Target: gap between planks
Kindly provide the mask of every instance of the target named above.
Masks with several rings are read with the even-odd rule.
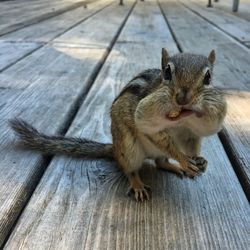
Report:
[[[6,249],[46,249],[50,247],[54,249],[190,249],[218,249],[222,248],[233,249],[247,249],[249,242],[247,235],[249,216],[248,203],[237,179],[229,162],[216,135],[205,141],[203,152],[209,160],[210,165],[206,174],[194,181],[190,180],[181,180],[174,176],[147,166],[143,174],[148,184],[153,184],[153,191],[152,200],[144,203],[137,203],[125,196],[127,183],[116,168],[115,163],[103,160],[94,161],[78,159],[73,159],[69,157],[55,157],[49,166],[6,245]],[[80,137],[85,137],[106,142],[110,142],[109,120],[108,115],[110,106],[113,100],[123,86],[133,75],[147,67],[158,67],[160,63],[160,47],[168,46],[172,54],[178,51],[159,9],[157,5],[146,2],[148,4],[138,3],[115,45],[70,128],[66,135]]]
[[[250,21],[250,5],[249,0],[240,0],[239,9],[237,12],[233,12],[232,9],[232,1],[218,1],[214,3],[214,9],[216,9],[224,11],[233,15],[244,20]],[[204,1],[199,0],[199,2],[203,2],[203,6],[206,6],[207,4],[207,0],[202,0]]]
[[[14,40],[9,40],[9,37],[15,37],[15,34],[20,40],[20,36],[25,36],[22,34],[28,32],[33,34],[33,40],[34,38],[34,34],[38,34],[32,31],[34,28],[38,31],[40,27],[47,23],[50,28],[50,22],[54,19],[60,16],[64,17],[65,13],[52,18],[50,20],[46,20],[42,21],[38,24],[34,24],[33,26],[24,27],[7,35],[0,37],[1,43],[2,48],[6,51],[6,46],[10,46],[13,51],[13,53],[8,53],[5,59],[8,62],[2,62],[0,65],[0,73],[4,71],[23,59],[27,57],[36,51],[40,49],[57,38],[76,26],[90,18],[109,6],[114,2],[112,1],[102,1],[101,4],[97,1],[93,1],[93,3],[89,4],[90,8],[89,7],[87,13],[83,13],[82,17],[77,21],[72,23],[67,26],[61,31],[54,31],[53,35],[51,34],[46,40],[40,39],[34,41],[30,41],[22,40],[20,42],[15,38],[16,43],[13,44]],[[20,48],[16,48],[21,45],[23,50],[23,46],[29,47],[24,51],[20,51]],[[16,49],[21,52],[19,55],[13,54],[16,51]],[[4,59],[4,55],[2,55],[2,60]],[[79,10],[77,7],[75,11]]]
[[[169,25],[170,25],[179,44],[182,51],[193,52],[203,54],[206,50],[208,54],[210,49],[214,49],[218,51],[214,73],[214,81],[217,87],[221,87],[224,91],[232,89],[239,89],[242,93],[249,92],[250,88],[250,81],[249,83],[250,73],[247,66],[250,65],[250,51],[229,36],[222,32],[212,25],[179,3],[169,1],[167,2],[160,2]],[[250,170],[248,166],[250,165],[250,153],[246,143],[249,141],[249,136],[247,133],[248,124],[245,128],[241,126],[243,117],[245,119],[245,123],[250,124],[248,112],[248,109],[244,108],[239,112],[237,105],[240,99],[235,96],[235,99],[228,99],[228,114],[226,118],[224,127],[230,137],[226,139],[231,146],[231,150],[234,150],[234,154],[231,154],[230,159],[233,157],[238,157],[232,162],[234,168],[239,167],[237,173],[242,173],[237,175],[246,195],[250,200]],[[241,164],[234,165],[236,161],[241,162]],[[209,45],[209,49],[207,45],[207,41],[210,41]],[[241,134],[241,139],[239,139],[237,135]],[[244,179],[240,178],[245,175]],[[240,127],[243,132],[238,129]],[[224,148],[227,150],[228,146]],[[187,27],[193,27],[191,29]],[[224,145],[226,144],[222,141]]]
[[[185,7],[195,14],[203,19],[215,27],[222,32],[229,36],[237,42],[249,49],[247,42],[249,41],[245,40],[245,36],[246,36],[250,38],[249,32],[250,34],[250,23],[247,21],[243,20],[240,22],[244,23],[245,27],[246,27],[246,31],[242,30],[242,38],[238,38],[235,33],[236,32],[231,31],[231,32],[229,31],[217,24],[216,23],[213,19],[207,17],[203,14],[199,13],[199,11],[194,8],[193,3],[192,1],[188,3],[187,3],[182,0],[179,2]],[[236,29],[240,29],[243,27],[235,27]],[[236,19],[238,17],[236,17],[232,15],[231,16]],[[217,13],[218,16],[220,14],[218,13]],[[190,4],[191,6],[191,7],[189,6]],[[239,20],[241,19],[239,18],[238,18]],[[243,24],[240,25],[243,26]],[[216,12],[214,13],[216,14]]]
[[[66,12],[85,5],[89,3],[91,3],[85,0],[79,2],[63,8],[56,11],[51,12],[43,14],[38,17],[36,17],[26,20],[27,21],[18,22],[4,28],[0,29],[0,36],[10,33],[24,27],[37,23],[46,19],[48,19]],[[95,1],[97,0],[92,0]]]
[[[6,133],[2,137],[1,147],[7,151],[1,162],[1,169],[11,165],[5,170],[6,174],[1,175],[1,180],[7,185],[5,178],[12,178],[12,183],[17,183],[11,189],[1,190],[5,187],[2,185],[0,189],[2,192],[1,213],[0,228],[0,242],[2,244],[23,207],[30,197],[46,167],[40,155],[32,152],[26,153],[22,152],[18,157],[17,149],[10,148],[13,143],[13,134],[7,126],[6,120],[14,116],[20,114],[24,115],[26,112],[26,119],[32,121],[36,121],[39,127],[47,122],[46,129],[54,133],[64,130],[66,130],[67,123],[65,121],[78,106],[80,101],[86,93],[86,89],[90,86],[97,73],[95,70],[100,69],[101,65],[107,56],[107,50],[110,50],[115,42],[114,37],[118,36],[134,6],[136,2],[129,2],[125,7],[121,8],[118,5],[111,8],[116,9],[115,13],[109,19],[110,23],[103,24],[101,16],[107,12],[101,12],[99,16],[95,16],[95,23],[92,19],[93,24],[97,25],[98,27],[102,26],[103,31],[98,34],[100,39],[103,32],[104,41],[101,47],[97,51],[100,57],[96,64],[93,60],[89,63],[86,59],[87,66],[85,70],[84,82],[80,83],[79,79],[71,78],[71,85],[77,85],[78,89],[81,89],[81,93],[76,93],[77,89],[72,89],[70,94],[65,93],[67,83],[69,79],[60,79],[52,84],[44,82],[41,86],[33,86],[25,91],[17,100],[2,112],[1,133]],[[57,106],[53,105],[48,110],[47,106],[49,101],[52,103],[53,94],[59,102]],[[51,92],[56,86],[61,87],[60,96],[56,93]],[[19,163],[19,167],[15,173],[11,172]],[[63,113],[59,112],[60,118],[57,110],[63,108]],[[30,119],[27,118],[32,112],[33,107],[33,113]],[[18,182],[19,175],[21,175],[21,183]],[[47,94],[43,97],[44,92],[45,88]],[[35,98],[36,102],[33,103],[32,98]],[[21,172],[21,163],[24,170]],[[95,75],[91,74],[93,69]],[[31,89],[36,90],[34,94]],[[10,112],[13,108],[15,112]],[[89,25],[86,29],[91,28]],[[34,105],[29,105],[29,102]],[[104,46],[106,43],[106,49]]]

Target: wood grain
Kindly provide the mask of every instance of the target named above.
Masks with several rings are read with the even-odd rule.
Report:
[[[42,46],[51,41],[58,36],[62,34],[72,27],[76,25],[98,12],[111,3],[110,1],[102,0],[103,1],[94,2],[89,4],[87,9],[82,7],[76,9],[65,13],[50,19],[38,23],[0,37],[0,72],[23,58]]]
[[[214,8],[207,8],[198,3],[197,4],[197,0],[190,1],[182,0],[183,3],[197,14],[201,16],[214,25],[225,32],[239,41],[244,42],[250,41],[250,25],[249,21],[240,18],[230,13],[227,13],[221,10]]]
[[[13,102],[22,91],[18,89],[18,90],[6,88],[7,89],[3,88],[0,88],[0,113],[1,111],[1,110],[5,108],[7,104]]]
[[[225,127],[220,136],[221,139],[228,153],[230,159],[234,164],[234,168],[240,180],[244,190],[250,202],[250,112],[249,108],[250,100],[250,93],[241,91],[231,91],[227,93],[228,110],[228,114],[225,123]]]
[[[53,40],[51,43],[43,47],[12,66],[0,74],[0,87],[7,88],[24,89],[38,80],[44,79],[44,81],[61,78],[65,75],[70,75],[71,79],[81,81],[85,75],[81,71],[81,67],[88,68],[92,61],[96,61],[96,57],[100,59],[99,54],[106,50],[111,38],[115,34],[109,34],[108,30],[110,27],[113,31],[120,23],[122,10],[115,5],[113,5],[94,16]],[[102,26],[103,16],[107,15],[110,11],[117,11],[117,14],[112,17],[114,19],[112,23],[104,27],[102,32],[95,32]],[[81,73],[76,75],[75,71]]]
[[[54,1],[56,2],[51,1],[46,3],[42,3],[43,5],[36,8],[30,6],[33,4],[29,4],[24,8],[19,9],[18,7],[11,9],[10,13],[5,11],[2,7],[0,13],[1,14],[0,25],[0,35],[2,35],[19,29],[24,27],[41,21],[54,16],[87,4],[89,1],[75,0],[72,1]],[[2,2],[0,6],[1,7]]]
[[[222,1],[218,1],[213,4],[214,9],[217,9],[222,10],[226,13],[229,13],[233,15],[249,21],[250,21],[250,5],[249,0],[240,0],[239,9],[237,12],[232,12],[233,1],[229,0],[224,0]],[[195,0],[200,3],[201,3],[205,8],[207,4],[207,0]]]
[[[84,8],[83,6],[64,13],[29,26],[8,34],[0,37],[0,39],[4,41],[15,42],[37,42],[46,43],[52,40],[56,37],[62,34],[69,29],[78,24],[89,17],[102,9],[107,6],[114,1],[108,0],[102,0],[100,1],[94,1],[88,4],[88,8]]]
[[[213,26],[190,11],[177,3],[170,2],[168,3],[161,3],[168,20],[183,51],[192,51],[200,53],[209,45],[204,41],[210,41],[209,46],[216,49],[217,53],[216,63],[214,73],[215,85],[220,86],[226,89],[232,89],[249,92],[250,88],[250,80],[249,82],[250,72],[245,68],[250,66],[250,51],[236,42],[233,42],[230,37],[226,36],[218,30],[213,28]],[[249,106],[249,98],[241,98],[242,97],[232,95],[232,98],[228,99],[229,109],[227,119],[225,125],[225,129],[223,135],[223,144],[228,145],[227,147],[230,158],[234,164],[234,166],[250,201],[250,193],[249,195],[250,186],[249,175],[250,177],[249,161],[250,149],[248,145],[249,140],[248,125],[250,122],[249,112],[247,106]],[[189,28],[185,25],[190,25]]]
[[[125,195],[128,185],[126,180],[118,169],[115,163],[103,160],[93,161],[61,157],[55,157],[49,166],[7,243],[4,249],[160,249],[247,249],[249,242],[249,205],[221,144],[216,136],[206,140],[203,146],[203,153],[209,161],[209,168],[205,175],[195,180],[186,179],[182,180],[171,174],[157,170],[148,163],[143,172],[143,179],[152,186],[152,197],[150,201],[142,203],[137,203]],[[172,53],[176,53],[177,49],[159,9],[155,2],[147,2],[147,4],[141,3],[137,4],[124,29],[79,111],[77,116],[67,134],[70,136],[85,137],[110,143],[109,113],[110,105],[128,79],[143,68],[154,67],[159,67],[160,61],[160,47],[167,46]]]
[[[1,9],[3,12],[4,13],[10,14],[14,13],[19,9],[26,9],[31,10],[43,7],[45,5],[52,4],[52,5],[61,1],[61,0],[57,1],[55,0],[51,2],[50,0],[36,1],[38,0],[33,1],[32,0],[32,4],[30,4],[31,1],[29,0],[19,0],[17,1],[2,1],[1,4]],[[62,0],[63,1],[65,0]]]
[[[36,49],[41,46],[40,44],[36,43],[27,42],[23,43],[14,43],[4,42],[0,41],[0,59],[1,57],[0,64],[0,72],[4,70],[4,69],[17,61],[18,59],[22,58]]]
[[[122,8],[118,6],[111,6],[94,16],[85,23],[80,24],[81,28],[80,31],[93,31],[85,34],[81,44],[66,47],[61,44],[45,48],[43,54],[47,50],[47,56],[41,60],[31,60],[30,68],[26,68],[25,64],[20,67],[18,71],[10,73],[14,83],[22,76],[21,71],[25,70],[26,81],[33,82],[15,99],[9,102],[2,108],[0,118],[0,133],[1,137],[0,144],[0,214],[0,245],[2,244],[16,219],[31,195],[46,167],[47,161],[40,155],[33,152],[25,152],[13,146],[13,142],[14,136],[7,123],[8,119],[18,116],[23,118],[49,133],[58,133],[64,129],[67,124],[68,120],[73,115],[101,65],[122,25],[128,14],[132,6],[132,2],[127,2],[126,6]],[[54,61],[49,61],[49,54],[58,55]],[[87,41],[96,45],[92,47],[84,42]],[[93,38],[94,30],[98,32],[98,36]],[[74,34],[76,38],[79,33],[75,32]],[[113,15],[107,16],[112,11]],[[107,22],[102,22],[105,17]]]

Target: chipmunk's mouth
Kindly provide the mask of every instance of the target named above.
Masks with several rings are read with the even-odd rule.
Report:
[[[182,108],[178,115],[175,117],[169,117],[167,114],[167,119],[173,121],[177,121],[181,119],[194,114],[198,117],[201,117],[202,115],[202,113],[195,110],[184,108]]]

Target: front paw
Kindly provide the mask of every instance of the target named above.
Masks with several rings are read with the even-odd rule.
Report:
[[[200,175],[204,172],[205,172],[207,166],[207,162],[204,158],[199,156],[194,156],[196,157],[188,157],[187,161],[183,164],[182,163],[182,167],[185,173],[188,177],[193,178]]]
[[[207,167],[208,162],[207,161],[206,159],[200,156],[196,156],[192,157],[192,160],[194,160],[196,164],[196,165],[199,169],[201,172],[205,172]]]

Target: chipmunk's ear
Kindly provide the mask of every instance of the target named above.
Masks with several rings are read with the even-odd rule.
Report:
[[[162,48],[162,58],[161,62],[162,66],[161,64],[163,70],[167,67],[169,59],[169,55],[166,49],[164,48]]]
[[[215,52],[216,51],[212,50],[209,55],[208,58],[209,62],[212,64],[214,64],[216,57]]]

